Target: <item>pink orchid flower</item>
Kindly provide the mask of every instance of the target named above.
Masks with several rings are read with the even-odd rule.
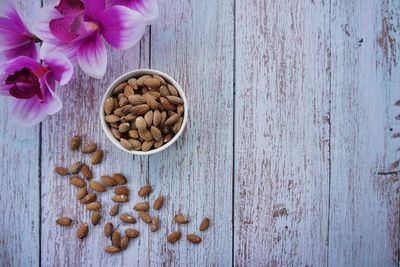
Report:
[[[126,6],[132,9],[137,11],[143,16],[145,20],[149,23],[155,20],[159,15],[159,8],[157,0],[107,0],[107,3],[109,6],[118,5]]]
[[[103,38],[110,45],[115,48],[122,49],[127,49],[133,47],[141,38],[145,31],[146,23],[142,15],[138,12],[127,7],[118,5],[106,7],[105,0],[61,0],[59,4],[55,8],[51,7],[44,7],[39,15],[39,19],[35,25],[33,30],[34,34],[44,41],[41,50],[41,57],[50,52],[60,52],[66,55],[71,59],[76,60],[82,70],[92,77],[100,79],[104,76],[107,66],[107,56],[106,47]]]
[[[33,59],[25,56],[21,56],[6,62],[0,65],[0,95],[11,96],[13,100],[10,116],[20,125],[29,126],[37,124],[49,115],[56,113],[62,108],[62,103],[59,97],[55,94],[56,84],[64,85],[68,83],[73,74],[73,68],[72,64],[64,55],[56,53],[49,53],[43,60],[44,66]]]
[[[3,58],[7,59],[11,59],[22,55],[30,57],[36,59],[38,58],[38,51],[36,43],[39,40],[33,35],[29,31],[22,20],[14,4],[8,1],[0,1],[0,54]]]

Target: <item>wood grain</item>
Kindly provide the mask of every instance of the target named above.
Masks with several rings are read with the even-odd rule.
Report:
[[[394,119],[399,110],[392,105],[400,98],[400,68],[398,64],[400,57],[400,5],[399,1],[339,1],[332,1],[331,7],[332,17],[331,24],[332,33],[331,42],[332,64],[332,111],[331,122],[332,128],[331,145],[332,171],[330,201],[329,258],[329,266],[399,266],[399,177],[392,175],[379,175],[376,173],[391,171],[391,164],[400,158],[397,150],[400,141],[392,138],[393,133],[400,131],[400,125]]]
[[[242,1],[236,1],[236,55],[235,70],[236,74],[235,147],[235,207],[235,239],[234,244],[235,266],[326,266],[327,256],[329,177],[329,60],[329,3],[320,1]]]
[[[168,196],[165,206],[159,213],[163,227],[157,234],[151,237],[149,255],[154,266],[230,266],[232,262],[232,176],[233,156],[232,152],[233,128],[233,1],[212,0],[204,1],[190,1],[178,0],[173,3],[161,2],[161,18],[152,30],[151,55],[151,67],[164,71],[176,79],[184,89],[189,102],[189,120],[183,136],[171,147],[159,154],[150,156],[149,166],[151,183],[156,187],[155,196],[160,192]],[[173,245],[166,243],[165,238],[168,233],[179,228],[183,232],[182,240]],[[186,214],[192,219],[189,225],[179,227],[173,220],[173,215],[179,212]],[[193,245],[186,240],[186,233],[197,232],[204,240],[198,245]],[[210,217],[211,225],[208,231],[201,233],[197,230],[204,216]]]
[[[112,145],[101,129],[98,112],[101,99],[107,87],[112,81],[125,72],[140,67],[148,67],[149,41],[149,33],[147,32],[143,40],[135,47],[126,51],[119,51],[108,47],[109,63],[106,76],[100,80],[91,79],[77,68],[75,78],[68,86],[61,88],[59,93],[65,105],[62,111],[43,123],[42,170],[42,255],[41,262],[43,266],[125,266],[129,265],[144,266],[149,265],[149,258],[138,255],[147,255],[147,226],[140,222],[133,226],[142,232],[141,237],[136,240],[131,240],[129,251],[116,255],[109,255],[104,252],[104,247],[112,242],[103,233],[104,223],[108,220],[112,221],[122,231],[127,227],[122,224],[117,215],[114,219],[108,215],[110,207],[114,204],[111,200],[114,191],[110,188],[107,193],[99,194],[103,207],[102,212],[103,218],[100,224],[94,228],[90,223],[90,212],[75,200],[77,189],[70,185],[67,178],[59,177],[51,171],[55,164],[68,165],[78,160],[90,163],[90,156],[81,154],[77,152],[71,153],[68,148],[69,139],[75,134],[82,134],[84,143],[95,141],[105,152],[105,157],[102,164],[91,167],[94,173],[94,179],[98,181],[101,175],[121,172],[125,174],[129,180],[128,184],[131,189],[131,202],[122,205],[121,212],[133,212],[132,206],[138,199],[136,192],[141,185],[147,183],[148,157],[134,157],[121,151]],[[64,215],[72,217],[76,221],[71,228],[62,228],[55,224],[55,218]],[[81,222],[89,223],[89,233],[86,239],[81,241],[76,238],[77,225]]]
[[[9,116],[9,110],[11,102],[11,98],[0,97],[0,156],[1,160],[0,175],[0,200],[2,211],[0,218],[0,226],[2,230],[0,232],[0,266],[39,266],[39,229],[40,225],[39,216],[40,203],[39,184],[39,155],[38,151],[40,138],[39,133],[40,125],[28,129],[17,125],[13,122]],[[33,18],[32,13],[27,10],[38,10],[40,6],[39,1],[29,0],[17,2],[21,8],[21,14],[26,22],[32,22]]]

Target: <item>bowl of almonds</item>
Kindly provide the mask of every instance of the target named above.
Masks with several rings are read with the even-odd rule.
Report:
[[[101,124],[104,131],[111,142],[122,150],[129,153],[137,155],[147,155],[159,152],[167,148],[177,140],[184,130],[187,120],[188,109],[186,97],[180,85],[172,78],[168,75],[160,71],[149,69],[139,69],[127,73],[121,76],[117,79],[108,87],[101,103],[100,114]]]

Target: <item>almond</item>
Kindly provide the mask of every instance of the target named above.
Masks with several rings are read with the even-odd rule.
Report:
[[[88,165],[84,164],[83,164],[80,171],[81,171],[82,175],[88,180],[92,179],[92,171],[90,169]]]
[[[153,140],[153,136],[152,136],[151,132],[146,129],[139,129],[138,131],[139,135],[142,139],[146,141],[150,141]]]
[[[74,136],[73,136],[70,142],[70,149],[73,151],[77,150],[81,144],[81,136],[77,135],[76,135]]]
[[[113,186],[117,185],[117,183],[115,179],[107,175],[102,175],[104,176],[101,176],[102,183],[107,186]]]
[[[148,79],[153,78],[149,75],[144,75],[140,77],[137,81],[137,85],[141,87],[144,85],[144,81]]]
[[[138,194],[140,197],[144,197],[148,195],[153,192],[152,187],[150,185],[146,185],[142,187],[141,187],[138,192]]]
[[[112,246],[108,246],[104,249],[105,251],[106,252],[110,254],[112,254],[117,253],[121,251],[121,249],[117,247],[110,245]]]
[[[135,139],[139,138],[139,135],[137,130],[130,130],[128,133],[129,137],[133,139]]]
[[[157,128],[153,126],[151,126],[150,131],[154,139],[158,141],[159,140],[162,138],[162,134],[160,130]]]
[[[69,172],[67,168],[59,166],[55,167],[54,171],[58,174],[62,176],[65,176],[69,174]]]
[[[89,228],[87,227],[89,226],[85,223],[84,223],[80,225],[77,231],[77,237],[80,239],[82,239],[86,237],[88,233]]]
[[[142,142],[138,141],[140,140],[134,139],[129,139],[128,141],[130,142],[134,150],[141,150],[142,148]]]
[[[81,178],[77,176],[74,176],[70,177],[70,184],[75,186],[83,188],[84,187],[86,187],[86,181]]]
[[[167,84],[165,80],[160,76],[156,74],[153,74],[153,78],[158,79],[162,85],[166,85]]]
[[[152,109],[154,110],[158,109],[158,103],[153,96],[147,93],[144,96],[146,100],[146,104]]]
[[[161,112],[160,126],[163,126],[168,116],[166,111],[165,111]]]
[[[80,200],[81,204],[86,204],[96,201],[97,197],[96,193],[92,192],[88,194]]]
[[[142,145],[142,151],[146,151],[145,152],[150,150],[152,147],[154,143],[154,140],[150,140],[152,141],[144,141]]]
[[[136,223],[136,219],[131,215],[127,213],[122,213],[121,215],[120,213],[120,218],[123,222],[128,223],[134,224]]]
[[[125,235],[130,238],[134,238],[138,237],[140,233],[139,232],[138,230],[132,228],[129,228],[125,229]]]
[[[166,96],[165,98],[170,102],[175,105],[179,105],[183,104],[183,100],[179,97],[175,96]]]
[[[119,130],[119,126],[118,125],[118,129],[112,128],[111,131],[112,135],[118,140],[122,139],[121,138],[121,134]]]
[[[163,138],[161,138],[161,139],[155,142],[154,145],[154,146],[156,149],[162,146],[164,142]]]
[[[93,155],[91,161],[92,164],[95,165],[101,163],[103,157],[103,153],[104,154],[102,150],[98,149],[97,149]]]
[[[97,181],[91,180],[89,184],[89,187],[93,190],[97,192],[105,192],[107,191],[106,187],[102,184],[98,182]]]
[[[111,216],[116,216],[119,212],[119,205],[117,205],[119,204],[115,205],[110,209],[109,214]]]
[[[124,117],[124,120],[128,122],[132,122],[135,121],[138,116],[130,113],[128,114]]]
[[[129,237],[125,236],[121,239],[120,246],[122,250],[125,250],[129,245],[129,239],[130,241]]]
[[[105,121],[109,123],[115,123],[120,121],[120,117],[114,114],[110,114],[110,115],[105,116]]]
[[[106,115],[110,115],[113,112],[114,108],[114,100],[111,96],[110,98],[107,98],[104,104],[104,111]]]
[[[114,193],[118,195],[129,195],[130,193],[129,187],[128,189],[126,186],[119,186],[115,188]]]
[[[135,204],[133,208],[134,210],[139,211],[148,211],[149,209],[149,203],[147,202],[141,202],[136,204]]]
[[[130,128],[130,124],[128,123],[121,123],[119,126],[119,132],[124,133],[128,132]]]
[[[161,84],[160,80],[159,80],[155,78],[148,78],[150,79],[146,79],[143,81],[143,85],[144,85],[151,88],[158,88],[162,85]]]
[[[127,84],[128,83],[124,82],[120,84],[114,89],[113,94],[116,95],[117,95],[123,92],[125,87]]]
[[[145,104],[142,104],[140,105],[133,106],[130,110],[131,112],[132,113],[136,115],[143,115],[147,113],[150,109],[149,105]]]
[[[140,213],[139,211],[139,216],[145,223],[150,224],[152,221],[152,219],[149,213],[147,212],[145,212],[141,211]]]
[[[130,114],[130,110],[133,106],[134,105],[127,104],[125,105],[121,108],[122,115],[125,116],[129,114]],[[121,122],[123,122],[122,119],[121,117]]]
[[[177,214],[176,216],[175,214],[174,220],[178,223],[182,224],[186,224],[189,223],[190,220],[185,216],[181,214]]]
[[[167,126],[171,125],[175,123],[179,120],[180,116],[179,114],[175,114],[171,116],[165,121],[164,125]]]
[[[83,164],[81,164],[83,163],[79,161],[77,162],[76,162],[70,166],[68,170],[69,172],[69,173],[73,174],[77,174],[80,170]]]
[[[153,114],[153,120],[152,124],[156,127],[158,127],[160,124],[161,118],[161,114],[159,110],[155,110]]]
[[[165,199],[164,196],[160,195],[154,202],[153,204],[153,208],[156,210],[159,210],[162,206],[164,202]]]
[[[209,218],[204,218],[201,223],[199,229],[200,231],[204,231],[208,229],[210,222]]]
[[[146,125],[148,128],[152,125],[153,119],[153,111],[151,110],[149,111],[144,115],[144,119],[146,123]]]
[[[115,173],[114,172],[113,177],[117,182],[120,185],[122,185],[126,184],[127,180],[125,176],[120,173]]]
[[[104,234],[106,237],[110,237],[113,231],[113,227],[114,228],[112,223],[110,222],[106,222],[104,228]]]
[[[134,95],[134,88],[132,86],[128,85],[126,85],[124,89],[124,93],[126,97],[128,97],[132,95]]]
[[[176,135],[178,133],[182,126],[183,122],[183,118],[181,116],[178,121],[174,124],[173,123],[172,130]]]
[[[136,117],[135,124],[137,129],[140,130],[146,129],[147,123],[146,125],[146,120],[142,117],[138,117],[137,119]]]
[[[101,218],[101,213],[97,211],[95,212],[93,212],[91,216],[91,221],[94,226],[95,226],[100,222]]]
[[[147,94],[153,96],[157,101],[161,96],[161,94],[159,92],[155,91],[150,91],[145,94]]]
[[[168,143],[172,138],[173,137],[172,134],[168,134],[164,136],[164,143]]]
[[[170,102],[165,98],[164,97],[160,97],[160,102],[163,107],[167,110],[169,111],[173,111],[176,110],[176,106]]]
[[[132,150],[133,149],[133,145],[127,140],[123,138],[120,139],[120,145],[121,143],[122,147],[128,150]]]
[[[177,90],[173,85],[169,84],[168,83],[168,88],[170,95],[175,96],[179,96],[179,94]]]
[[[121,237],[119,230],[115,230],[112,234],[111,241],[112,239],[112,245],[116,247],[120,247]]]
[[[122,117],[123,116],[122,111],[122,109],[123,108],[120,107],[116,108],[113,112],[113,114],[119,117]],[[119,105],[118,101],[117,100],[117,105]]]
[[[173,244],[174,243],[181,239],[181,233],[178,229],[178,231],[175,231],[169,234],[167,238],[167,240],[168,242]]]
[[[87,209],[90,210],[98,210],[102,208],[102,206],[100,202],[96,201],[94,202],[88,203],[87,205]]]
[[[159,228],[159,221],[158,217],[153,217],[150,227],[150,230],[153,232],[157,231]]]
[[[138,105],[145,104],[147,102],[146,98],[141,95],[132,95],[128,97],[128,99],[129,103],[135,106]]]
[[[162,133],[166,135],[167,134],[170,132],[170,127],[168,126],[164,126],[162,129]]]
[[[178,105],[177,108],[177,113],[181,115],[184,113],[184,106],[182,105]]]
[[[62,226],[70,226],[72,224],[73,220],[68,217],[61,217],[57,219],[56,222],[58,224]]]
[[[165,97],[169,95],[170,95],[168,88],[165,86],[161,86],[160,88],[160,92],[161,96]]]
[[[198,244],[203,240],[200,237],[194,234],[187,234],[187,240],[194,244]]]
[[[137,80],[136,78],[132,78],[128,80],[128,84],[135,90],[138,90]]]
[[[88,193],[87,189],[85,186],[84,188],[80,188],[77,193],[76,196],[77,200],[80,200],[84,198]]]
[[[112,198],[113,201],[119,203],[124,203],[129,201],[129,197],[126,195],[114,195]]]

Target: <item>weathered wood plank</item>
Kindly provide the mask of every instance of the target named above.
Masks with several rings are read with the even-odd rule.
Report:
[[[329,56],[329,4],[323,1],[236,1],[236,69],[235,154],[235,239],[234,243],[235,265],[240,266],[324,266],[327,260],[329,165]]]
[[[1,157],[0,180],[0,201],[3,213],[0,217],[0,226],[2,230],[0,233],[0,266],[39,266],[39,202],[40,198],[39,191],[39,125],[28,129],[23,127],[17,126],[9,117],[10,99],[1,96],[0,101],[0,153]],[[32,0],[27,1],[18,1],[17,5],[20,7],[21,14],[28,23],[29,26],[33,19],[31,11],[40,9],[40,2]]]
[[[151,67],[170,74],[181,84],[187,96],[189,104],[189,119],[186,130],[181,138],[169,149],[159,154],[150,156],[150,181],[155,187],[154,197],[160,192],[167,196],[166,204],[159,214],[163,228],[151,237],[149,256],[153,266],[230,266],[232,262],[232,179],[233,159],[232,155],[233,127],[233,13],[233,1],[212,0],[206,1],[189,1],[179,0],[172,3],[161,2],[161,19],[152,29],[151,56]],[[166,234],[178,228],[182,229],[183,239],[173,245],[166,243]],[[173,215],[180,211],[188,215],[192,221],[189,225],[179,227],[173,220]],[[188,232],[200,233],[204,241],[198,245],[194,245],[185,240]],[[203,233],[197,231],[203,216],[210,216],[212,223],[209,230]]]
[[[396,149],[400,146],[399,141],[391,138],[392,134],[400,131],[400,123],[393,118],[399,113],[399,108],[392,105],[400,98],[400,66],[398,65],[400,57],[400,1],[346,1],[336,0],[331,3],[332,54],[332,116],[331,120],[332,130],[331,140],[332,166],[331,192],[330,199],[329,266],[399,266],[399,176],[387,175],[380,176],[376,173],[391,171],[391,164],[400,157]]]
[[[102,175],[121,171],[130,179],[128,184],[132,191],[130,202],[123,205],[121,211],[127,211],[132,212],[133,203],[137,201],[137,191],[140,185],[144,184],[148,178],[147,171],[148,157],[134,157],[121,151],[110,143],[101,129],[98,112],[102,96],[107,86],[116,78],[124,72],[140,67],[148,67],[149,39],[149,33],[147,33],[139,46],[123,52],[108,48],[109,56],[109,64],[106,76],[101,80],[93,80],[79,70],[76,71],[75,79],[67,86],[60,89],[60,95],[65,104],[63,110],[43,124],[42,175],[42,256],[41,263],[45,266],[126,266],[130,265],[143,266],[148,265],[149,261],[147,257],[147,226],[140,222],[133,226],[142,232],[142,237],[132,241],[127,251],[117,255],[108,255],[103,250],[105,246],[111,243],[103,234],[104,223],[109,219],[122,230],[126,228],[120,221],[118,217],[113,218],[108,215],[109,209],[113,204],[111,200],[114,191],[110,188],[107,193],[99,194],[103,207],[102,212],[103,218],[99,226],[93,227],[90,222],[90,213],[74,199],[77,189],[70,186],[67,178],[56,176],[52,170],[55,164],[67,165],[79,160],[89,163],[91,158],[77,152],[71,153],[68,148],[68,142],[73,134],[83,134],[84,142],[95,141],[107,152],[102,165],[91,166],[96,180]],[[77,221],[70,229],[58,227],[54,222],[57,217],[63,215],[68,215]],[[81,241],[76,238],[76,230],[79,222],[87,222],[89,226],[89,234],[85,240]]]

